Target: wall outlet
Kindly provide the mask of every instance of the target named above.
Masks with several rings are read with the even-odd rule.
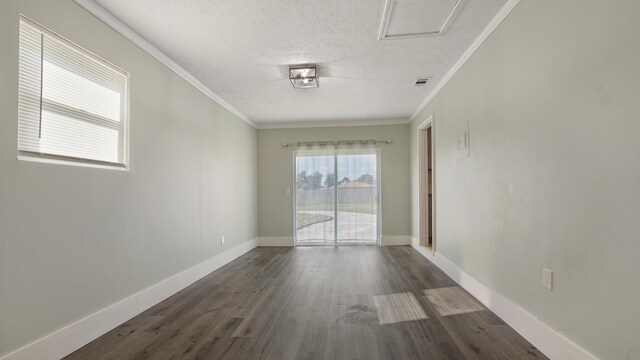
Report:
[[[288,195],[291,195],[291,188],[286,188],[285,192],[287,196]]]
[[[543,268],[543,287],[549,290],[553,290],[553,273],[550,269]]]
[[[224,236],[221,236],[221,245],[224,245],[225,241],[225,240]]]

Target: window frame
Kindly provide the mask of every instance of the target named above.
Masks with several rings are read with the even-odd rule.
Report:
[[[45,36],[49,37],[76,52],[81,56],[95,62],[114,74],[123,76],[124,82],[124,93],[118,92],[124,98],[122,102],[123,110],[119,121],[79,108],[66,105],[44,97],[42,92],[44,67],[44,53],[41,49],[40,58],[40,94],[30,93],[22,83],[22,75],[19,73],[18,94],[18,109],[22,107],[22,101],[30,101],[22,98],[35,97],[39,102],[39,133],[42,129],[42,115],[45,110],[59,115],[63,114],[77,120],[102,127],[106,129],[112,129],[118,131],[118,145],[116,149],[119,155],[122,150],[122,160],[115,162],[76,156],[37,151],[30,149],[25,149],[28,145],[21,144],[21,136],[25,137],[22,141],[33,142],[40,145],[41,139],[39,135],[37,139],[30,136],[25,136],[21,131],[21,126],[25,126],[36,121],[27,115],[18,114],[18,129],[17,156],[19,160],[79,166],[129,171],[130,125],[130,74],[126,71],[83,47],[43,26],[23,15],[20,15],[19,57],[18,66],[22,69],[23,63],[22,52],[23,48],[22,37],[22,30],[23,24],[40,33],[40,46],[44,48]],[[85,79],[90,78],[85,74],[67,68],[65,69]],[[81,137],[80,139],[92,139],[89,137]]]

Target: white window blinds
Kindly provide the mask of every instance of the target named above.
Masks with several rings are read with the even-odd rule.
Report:
[[[128,74],[85,50],[22,17],[20,23],[19,100],[18,153],[25,157],[49,158],[67,161],[125,167],[127,162],[128,96]]]

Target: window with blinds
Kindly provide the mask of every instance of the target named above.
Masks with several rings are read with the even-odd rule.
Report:
[[[23,17],[20,20],[19,58],[18,149],[19,158],[29,160],[53,159],[68,163],[92,164],[126,168],[128,147],[128,89],[129,77],[127,73],[102,59]]]

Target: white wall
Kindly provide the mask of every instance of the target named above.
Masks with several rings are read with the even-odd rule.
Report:
[[[436,250],[475,278],[519,305],[570,339],[602,359],[640,359],[640,282],[639,239],[640,229],[640,100],[640,40],[640,3],[632,0],[603,1],[591,0],[522,0],[516,8],[411,124],[412,234],[418,238],[418,190],[416,128],[431,114],[435,114],[436,170]],[[458,160],[457,139],[468,123],[471,131],[471,158]],[[543,266],[554,271],[555,289],[549,292],[541,287]]]
[[[217,254],[257,236],[257,131],[230,113],[155,60],[69,0],[5,0],[0,4],[0,357],[24,345]],[[112,62],[131,73],[131,151],[130,172],[17,161],[18,20],[21,13]],[[220,235],[226,236],[226,246],[220,246]]]
[[[296,149],[295,145],[283,149],[282,144],[286,142],[294,144],[299,141],[343,140],[354,139],[373,139],[382,140],[391,139],[392,143],[388,145],[380,144],[381,154],[381,222],[382,236],[408,236],[410,232],[409,197],[409,154],[408,125],[397,125],[287,129],[258,130],[259,198],[259,237],[293,237],[293,202],[292,195],[286,195],[286,188],[293,189],[293,153]]]

